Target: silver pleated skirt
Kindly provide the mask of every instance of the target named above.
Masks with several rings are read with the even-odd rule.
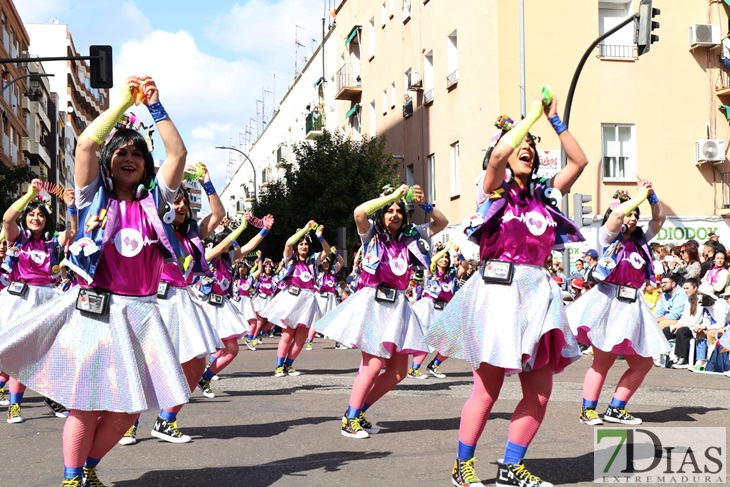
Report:
[[[314,324],[315,329],[326,336],[352,348],[358,348],[369,354],[389,359],[395,352],[410,353],[418,351],[428,351],[422,326],[406,297],[404,292],[399,291],[395,302],[391,303],[374,300],[376,288],[364,287],[353,294],[320,320]]]
[[[217,332],[220,339],[237,339],[246,334],[249,327],[247,322],[245,322],[243,316],[235,305],[233,301],[226,296],[223,300],[222,306],[214,306],[209,303],[206,296],[203,296],[198,293],[194,293],[193,296],[196,302],[201,306],[209,320]]]
[[[273,299],[273,296],[267,295],[257,294],[252,298],[252,304],[256,314],[265,318],[266,316],[262,314],[263,311]]]
[[[27,313],[53,299],[59,295],[57,288],[50,286],[44,286],[28,285],[26,293],[22,296],[13,295],[9,293],[7,287],[0,292],[0,331],[7,324],[16,319],[22,317]]]
[[[252,320],[256,320],[256,314],[254,306],[251,298],[247,296],[241,296],[239,301],[232,300],[232,302],[239,312],[243,317],[244,321],[247,323]]]
[[[108,316],[99,318],[79,312],[75,307],[79,288],[75,288],[16,318],[0,331],[0,360],[5,371],[32,389],[71,409],[93,411],[110,411],[135,413],[151,409],[168,408],[187,402],[190,392],[176,353],[155,302],[155,296],[139,297],[111,296]]]
[[[529,265],[515,265],[513,281],[510,285],[485,283],[479,275],[469,279],[432,323],[426,335],[426,341],[432,348],[449,357],[463,359],[476,369],[483,363],[506,369],[507,374],[535,370],[549,365],[557,374],[582,355],[568,324],[560,290],[545,269]]]
[[[625,355],[638,355],[644,357],[652,357],[669,351],[670,346],[649,307],[640,295],[635,302],[619,301],[616,296],[617,285],[608,283],[600,283],[568,306],[566,311],[571,327],[579,342],[590,345],[606,352]]]
[[[308,328],[322,316],[313,290],[307,289],[301,289],[299,295],[295,296],[286,290],[281,291],[272,299],[264,310],[259,312],[261,315],[266,317],[268,321],[283,328],[296,328],[301,325]]]
[[[199,303],[193,299],[192,291],[187,287],[179,287],[169,286],[167,299],[158,299],[157,303],[164,323],[167,328],[171,341],[176,350],[181,364],[193,359],[208,356],[223,346],[216,330],[206,315],[205,311]]]
[[[326,315],[328,313],[338,305],[336,294],[328,292],[324,294],[324,296],[320,293],[315,294],[322,316]]]
[[[422,325],[425,334],[427,332],[431,325],[443,311],[435,309],[434,304],[434,300],[427,298],[422,298],[412,305],[413,312],[417,315]],[[429,352],[434,352],[433,347],[429,346]]]

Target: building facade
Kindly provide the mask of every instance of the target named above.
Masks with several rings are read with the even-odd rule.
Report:
[[[2,133],[0,159],[6,165],[15,166],[26,163],[23,156],[22,143],[27,134],[23,107],[24,103],[23,99],[28,90],[27,77],[28,72],[26,64],[20,63],[6,63],[1,66],[2,91],[1,95],[0,108],[2,112]],[[13,58],[28,57],[29,36],[12,2],[6,1],[0,1],[0,20],[2,24],[2,40],[0,44],[0,55],[4,58]]]
[[[402,181],[423,185],[429,198],[456,224],[475,210],[474,187],[497,116],[507,114],[517,121],[520,117],[522,91],[528,107],[543,85],[550,84],[558,98],[561,117],[571,81],[582,54],[596,38],[639,10],[639,0],[576,1],[562,0],[524,2],[524,72],[520,60],[520,1],[462,0],[456,9],[453,2],[442,0],[342,0],[337,10],[336,44],[338,51],[337,124],[353,137],[387,135],[387,150],[402,157]],[[572,191],[592,195],[592,212],[597,220],[606,210],[616,189],[634,192],[638,178],[651,179],[669,214],[668,229],[658,240],[677,241],[692,235],[701,240],[711,228],[717,228],[726,243],[730,242],[730,231],[724,218],[730,214],[730,166],[725,155],[730,111],[730,83],[721,56],[730,58],[728,35],[728,5],[724,2],[697,0],[677,3],[654,0],[654,7],[661,7],[659,39],[644,56],[638,57],[632,24],[613,35],[591,51],[578,82],[570,117],[570,128],[591,161]],[[550,124],[543,117],[532,131],[542,139],[538,145],[547,170],[556,170],[561,146]],[[591,246],[595,246],[598,222],[585,232]],[[426,217],[416,208],[414,216],[417,221]]]

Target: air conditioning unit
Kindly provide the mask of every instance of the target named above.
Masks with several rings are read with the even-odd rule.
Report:
[[[422,82],[419,70],[417,71],[411,70],[409,74],[408,85],[409,90],[419,90],[422,86]]]
[[[718,45],[721,43],[720,34],[720,28],[719,24],[691,24],[689,27],[689,44],[693,47],[713,47]]]
[[[714,140],[697,140],[695,144],[695,164],[698,164],[702,162],[710,162],[716,164],[724,162],[726,158],[725,141],[723,140]]]

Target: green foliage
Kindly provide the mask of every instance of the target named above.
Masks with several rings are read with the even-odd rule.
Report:
[[[21,196],[18,190],[21,184],[30,182],[33,178],[37,177],[29,165],[13,166],[8,166],[0,161],[0,211],[4,212],[7,208]]]
[[[330,245],[336,245],[336,228],[342,226],[346,228],[348,250],[352,249],[359,241],[353,218],[353,210],[361,203],[377,196],[384,184],[398,182],[398,163],[384,150],[385,140],[364,137],[362,142],[352,141],[337,133],[324,131],[322,136],[313,143],[301,142],[294,147],[297,164],[288,166],[284,178],[269,185],[259,196],[259,201],[254,206],[254,214],[260,217],[269,213],[274,215],[276,222],[271,232],[260,246],[265,256],[270,256],[276,260],[280,257],[287,239],[311,219],[325,226],[324,235]],[[320,248],[315,243],[315,251]]]

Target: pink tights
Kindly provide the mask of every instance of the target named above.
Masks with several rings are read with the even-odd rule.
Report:
[[[544,417],[547,405],[552,389],[553,370],[548,365],[539,369],[518,374],[522,390],[522,398],[514,410],[510,423],[508,438],[512,443],[528,446],[536,434]],[[501,368],[495,367],[486,363],[482,363],[479,368],[473,371],[474,383],[472,394],[463,407],[460,424],[459,439],[462,443],[469,445],[476,445],[483,431],[492,408],[498,398],[504,379],[505,371]]]
[[[213,374],[217,374],[220,372],[234,360],[238,354],[239,350],[238,342],[236,338],[225,338],[221,340],[226,348],[215,353],[216,360],[210,365],[209,369]],[[198,378],[199,381],[202,371]],[[189,384],[190,382],[190,378],[188,378]],[[194,390],[194,385],[191,390]]]
[[[359,373],[354,382],[349,402],[349,406],[355,409],[361,409],[364,404],[372,405],[406,377],[408,366],[408,355],[396,352],[388,359],[362,352],[362,359]],[[382,367],[386,370],[381,374]]]
[[[4,383],[7,383],[9,379],[9,377],[7,373],[3,372],[0,371],[0,381]]]
[[[191,393],[195,390],[202,375],[206,367],[206,359],[204,358],[195,358],[185,363],[181,364],[182,369],[187,380]],[[171,408],[163,409],[168,412],[177,413],[183,408],[184,404],[179,405]]]
[[[16,378],[9,377],[8,384],[8,390],[12,393],[24,393],[26,389],[26,386],[20,382],[15,379]]]
[[[277,357],[282,358],[287,358],[293,361],[297,358],[303,347],[310,329],[305,326],[301,325],[295,329],[289,328],[282,328],[282,334],[278,346],[277,353]]]
[[[89,411],[71,410],[64,427],[63,434],[63,446],[64,466],[72,468],[83,466],[87,457],[102,459],[116,444],[139,416],[139,414],[133,414],[104,411]]]
[[[625,355],[625,359],[629,367],[623,374],[618,383],[613,397],[621,401],[628,401],[638,389],[646,376],[653,366],[652,357],[643,357],[636,355]],[[586,372],[583,385],[583,398],[590,401],[598,401],[601,391],[609,370],[613,365],[616,359],[616,355],[610,352],[603,351],[593,347],[594,357],[591,367]]]

